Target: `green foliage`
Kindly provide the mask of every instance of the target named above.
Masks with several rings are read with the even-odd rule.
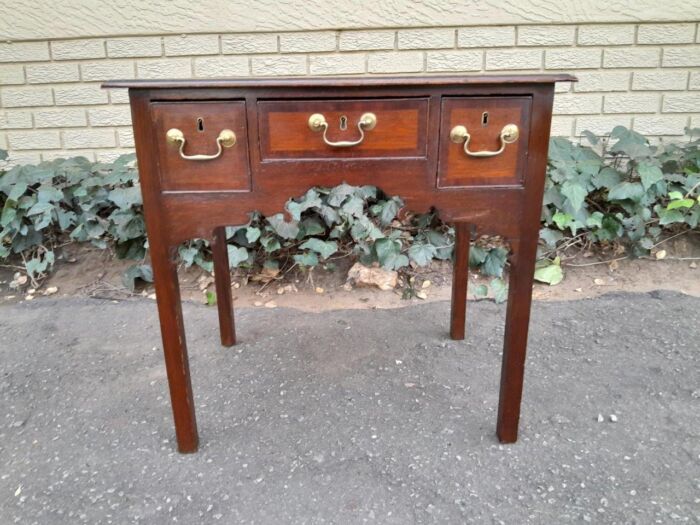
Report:
[[[579,145],[558,137],[551,140],[542,214],[542,258],[536,270],[536,280],[554,285],[564,278],[559,251],[576,239],[599,244],[621,243],[634,255],[646,254],[666,234],[699,227],[700,215],[700,141],[691,137],[699,130],[687,130],[692,139],[682,144],[651,145],[641,134],[617,126],[604,141],[586,133],[592,146]],[[0,260],[20,257],[28,275],[35,281],[51,271],[57,246],[69,241],[88,242],[103,248],[112,246],[119,257],[141,260],[125,273],[124,284],[132,290],[138,280],[152,281],[151,268],[143,263],[147,248],[138,176],[133,155],[125,155],[110,164],[93,163],[84,158],[61,159],[32,166],[18,166],[0,174]],[[453,251],[454,231],[431,213],[398,217],[403,204],[399,198],[386,196],[373,186],[356,187],[344,184],[331,188],[310,188],[301,198],[287,201],[286,212],[267,217],[254,213],[248,225],[226,228],[230,266],[252,270],[264,266],[287,270],[293,266],[306,270],[320,265],[330,269],[335,258],[350,256],[368,265],[374,263],[396,270],[428,265],[433,259],[450,260]],[[478,241],[470,251],[470,266],[493,278],[489,286],[498,301],[506,299],[507,289],[502,277],[509,250],[500,243],[490,244]],[[199,239],[186,242],[178,249],[182,263],[213,271],[208,241]],[[481,285],[475,293],[485,296],[489,289]],[[0,150],[0,161],[7,155]]]
[[[666,234],[698,227],[700,216],[700,141],[696,138],[700,130],[685,130],[692,138],[686,143],[653,145],[643,136],[618,125],[608,138],[600,141],[591,135],[592,147],[575,144],[563,139],[552,138],[542,215],[543,225],[540,235],[550,253],[576,235],[591,243],[620,243],[633,255],[644,255]]]
[[[0,174],[0,261],[14,255],[22,258],[27,273],[33,281],[50,271],[55,259],[55,247],[66,239],[81,242],[89,242],[104,249],[110,241],[119,257],[139,259],[145,256],[146,241],[140,190],[134,155],[121,156],[112,164],[94,163],[82,157],[56,160],[35,165],[18,166]],[[133,273],[125,277],[125,283],[132,283],[137,278],[148,278],[144,273],[133,269]]]

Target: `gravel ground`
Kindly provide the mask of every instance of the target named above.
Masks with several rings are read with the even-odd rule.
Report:
[[[618,523],[700,523],[700,298],[656,291],[649,294],[617,294],[589,300],[534,304],[520,440],[516,445],[501,445],[494,439],[504,307],[488,302],[469,303],[468,342],[448,340],[448,303],[417,305],[395,310],[340,310],[315,314],[283,309],[242,309],[236,313],[241,343],[230,350],[219,347],[215,309],[188,303],[185,307],[201,445],[195,455],[177,455],[154,302],[143,300],[115,303],[84,299],[49,299],[0,307],[0,523],[146,523],[396,523],[505,523],[509,524]]]

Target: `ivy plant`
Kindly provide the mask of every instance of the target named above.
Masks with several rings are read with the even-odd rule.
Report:
[[[564,255],[572,246],[615,245],[635,256],[646,254],[667,236],[698,228],[700,217],[700,143],[697,130],[685,130],[691,137],[682,143],[652,145],[644,136],[620,126],[602,139],[587,133],[588,146],[560,138],[551,138],[542,214],[540,258],[534,278],[553,285],[563,280]],[[112,163],[95,163],[80,157],[13,167],[0,173],[0,261],[14,261],[35,283],[49,273],[56,259],[56,249],[67,242],[88,242],[101,248],[112,247],[119,257],[138,260],[124,275],[124,284],[133,289],[136,279],[152,281],[152,272],[145,260],[147,244],[135,156],[126,154]],[[432,213],[413,215],[401,213],[403,203],[398,196],[387,196],[375,187],[342,184],[333,188],[311,188],[301,197],[287,202],[286,211],[266,218],[254,212],[248,225],[226,228],[230,266],[253,270],[263,267],[278,270],[322,268],[333,269],[337,258],[346,257],[404,272],[437,260],[449,260],[452,256],[454,240],[453,230]],[[502,278],[508,255],[508,246],[490,239],[478,239],[470,251],[470,266],[493,279],[489,285],[497,300],[504,300],[508,291]],[[181,262],[212,271],[211,254],[207,240],[195,239],[179,247]],[[489,288],[480,285],[476,295],[485,295]],[[0,162],[8,156],[0,149]]]

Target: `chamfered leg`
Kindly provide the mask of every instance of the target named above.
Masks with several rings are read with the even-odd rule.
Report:
[[[471,225],[462,221],[455,224],[455,244],[452,289],[451,306],[450,337],[455,340],[463,340],[465,336],[466,308],[467,300],[469,258],[470,239]]]
[[[150,247],[163,345],[178,447],[179,451],[183,453],[195,452],[198,447],[198,436],[185,335],[175,255],[175,249],[167,247],[161,242],[151,240]]]
[[[536,238],[513,243],[513,254],[511,262],[502,365],[497,428],[497,436],[502,443],[514,443],[517,439],[522,395],[528,333],[537,245]]]
[[[225,227],[217,227],[214,231],[212,243],[211,244],[212,248],[215,278],[215,284],[219,321],[221,344],[228,347],[233,346],[236,342],[235,326],[228,253],[226,241]]]

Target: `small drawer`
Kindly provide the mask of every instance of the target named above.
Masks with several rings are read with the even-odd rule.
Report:
[[[523,172],[527,157],[527,147],[529,136],[531,99],[528,95],[512,97],[445,97],[442,102],[439,149],[438,188],[480,185],[521,185]]]
[[[261,159],[265,161],[300,159],[426,158],[427,152],[427,128],[428,100],[424,98],[400,99],[287,100],[263,101],[258,102],[258,122]]]
[[[161,189],[173,191],[250,191],[251,186],[248,153],[245,101],[225,101],[221,102],[154,102],[151,106],[152,119],[154,123],[158,154]]]

